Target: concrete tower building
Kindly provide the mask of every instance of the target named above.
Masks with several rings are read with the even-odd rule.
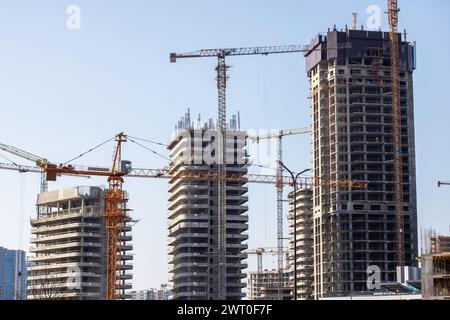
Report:
[[[31,220],[32,246],[30,253],[34,255],[28,259],[30,263],[28,281],[28,298],[48,300],[53,299],[101,300],[106,298],[106,254],[107,238],[104,214],[105,207],[104,200],[104,190],[98,187],[73,187],[75,188],[62,189],[39,194],[37,199],[38,217]],[[133,258],[129,251],[132,251],[130,218],[128,217],[123,228],[122,236],[121,287],[121,298],[125,299],[132,298],[127,292],[132,286],[128,281],[132,279],[130,262]]]
[[[215,153],[214,148],[217,132],[211,119],[202,125],[200,115],[196,123],[191,122],[189,111],[178,123],[174,137],[169,146],[171,161],[170,169],[168,215],[169,241],[169,271],[172,275],[171,279],[174,299],[190,299],[194,300],[217,299],[218,294],[218,192],[217,181],[207,177],[217,170],[217,165],[210,159]],[[226,181],[226,299],[241,299],[244,295],[242,288],[246,286],[242,279],[247,276],[243,271],[248,265],[243,261],[247,258],[243,251],[247,249],[248,209],[247,203],[248,199],[245,179],[234,181]],[[239,130],[239,120],[234,115],[227,130],[226,146],[227,150],[226,172],[236,177],[242,177],[246,174],[245,133]]]
[[[291,286],[293,289],[294,277],[294,258],[293,254],[294,250],[294,225],[297,236],[297,243],[296,247],[297,255],[297,299],[302,300],[307,299],[311,299],[313,295],[313,223],[312,214],[313,210],[312,197],[312,189],[308,188],[297,190],[296,197],[296,219],[294,224],[294,191],[290,192],[288,196],[290,205],[289,212],[289,264],[291,279]]]
[[[366,291],[367,269],[368,265],[378,265],[381,271],[381,282],[395,281],[397,263],[396,246],[394,169],[393,162],[394,157],[393,138],[389,34],[381,31],[349,30],[331,30],[325,35],[319,35],[311,42],[311,51],[306,53],[306,69],[311,85],[313,136],[313,162],[314,176],[341,180],[354,179],[368,183],[368,190],[358,190],[341,186],[331,187],[316,185],[313,190],[314,254],[314,293],[316,298],[347,295],[354,292]],[[418,252],[414,124],[413,91],[413,72],[415,68],[415,46],[399,34],[402,121],[405,261],[406,265],[416,265],[415,258]]]

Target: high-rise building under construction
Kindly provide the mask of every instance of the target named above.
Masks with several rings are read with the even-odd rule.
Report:
[[[288,215],[289,235],[289,267],[291,278],[292,289],[297,288],[297,299],[302,300],[311,299],[313,295],[313,240],[312,203],[312,189],[306,185],[299,188],[296,192],[296,199],[294,199],[294,191],[290,192],[288,196],[290,206]],[[297,264],[294,263],[294,232],[296,232],[296,256]],[[297,286],[294,286],[294,270],[295,266],[297,270],[297,276],[296,278]],[[295,216],[294,220],[294,201],[296,206]]]
[[[37,198],[37,208],[38,216],[31,220],[32,234],[30,254],[28,273],[28,299],[37,300],[102,300],[106,298],[107,234],[105,219],[105,211],[104,190],[99,187],[75,187],[51,191],[39,194]],[[120,241],[121,256],[119,269],[120,285],[120,299],[127,299],[132,298],[128,291],[131,287],[132,274],[130,272],[133,268],[130,262],[133,258],[130,252],[133,248],[131,244],[131,218],[126,216],[122,230]]]
[[[242,288],[246,286],[242,279],[246,276],[243,270],[248,266],[245,262],[246,255],[243,251],[247,248],[248,208],[246,204],[248,200],[245,176],[247,172],[245,147],[246,133],[239,130],[239,119],[234,115],[226,129],[226,173],[231,174],[238,179],[225,181],[226,207],[226,238],[226,252],[220,252],[219,243],[218,188],[218,179],[211,178],[211,174],[217,173],[217,163],[214,156],[217,152],[218,131],[211,118],[207,123],[202,123],[200,117],[195,121],[191,121],[189,111],[177,124],[174,137],[169,146],[171,160],[169,185],[168,224],[169,232],[168,249],[171,278],[174,299],[193,300],[219,299],[219,280],[224,285],[225,299],[241,299],[244,295]],[[225,268],[226,279],[219,279],[220,275],[218,270],[220,266]],[[226,256],[225,262],[219,262],[220,253]]]
[[[348,295],[353,292],[367,291],[367,268],[371,265],[379,266],[381,273],[381,281],[395,281],[397,263],[396,241],[394,167],[393,123],[389,33],[378,31],[354,30],[334,30],[324,35],[319,35],[311,42],[310,51],[305,53],[307,74],[310,78],[310,93],[312,105],[313,145],[313,164],[314,176],[335,180],[353,179],[368,183],[368,190],[359,190],[341,186],[315,185],[313,189],[314,287],[314,298]],[[402,131],[403,191],[404,243],[405,265],[415,265],[418,250],[417,226],[413,92],[413,72],[415,68],[415,44],[407,41],[405,35],[399,34],[401,123]]]

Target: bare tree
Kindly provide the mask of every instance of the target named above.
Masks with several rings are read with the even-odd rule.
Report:
[[[56,277],[56,274],[47,269],[45,270],[41,270],[38,272],[33,273],[34,279],[30,280],[30,283],[33,288],[30,291],[31,295],[35,296],[34,300],[60,300],[64,298],[65,293],[71,292],[77,289],[70,285],[67,279],[63,277],[60,278]]]

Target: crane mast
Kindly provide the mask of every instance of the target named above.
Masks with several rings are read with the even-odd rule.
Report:
[[[120,236],[126,214],[126,198],[122,186],[124,181],[123,178],[124,172],[121,171],[121,155],[122,143],[126,141],[126,137],[122,132],[116,136],[116,146],[111,174],[108,178],[109,186],[105,193],[105,202],[106,206],[105,215],[105,221],[107,232],[107,239],[108,243],[107,248],[107,300],[117,300],[120,296],[120,274],[121,270],[120,266],[122,253]]]
[[[278,130],[277,132],[260,136],[254,136],[248,137],[254,142],[258,143],[262,140],[272,139],[276,139],[277,143],[277,165],[275,186],[277,191],[277,245],[278,251],[277,258],[278,276],[280,284],[283,278],[283,263],[284,259],[283,255],[283,239],[284,241],[283,232],[283,194],[284,180],[283,174],[284,170],[282,164],[282,140],[283,136],[311,133],[311,127],[302,128],[283,130]],[[278,293],[281,300],[281,287]],[[289,179],[284,181],[289,181]]]
[[[391,65],[392,105],[393,129],[394,159],[395,189],[395,214],[396,236],[396,245],[397,261],[399,266],[403,266],[405,263],[404,240],[404,226],[403,197],[403,171],[402,148],[402,128],[401,115],[400,92],[400,77],[399,48],[398,25],[398,4],[397,0],[388,0],[389,34],[390,43]]]
[[[283,168],[281,164],[282,156],[282,135],[280,134],[277,138],[277,174],[276,172],[277,179],[276,183],[277,195],[277,256],[278,276],[279,284],[278,293],[278,297],[281,301],[281,286],[283,278],[283,215]]]
[[[227,148],[226,125],[226,94],[227,72],[228,67],[225,61],[225,52],[220,51],[218,55],[218,63],[216,68],[217,76],[218,102],[218,160],[217,164],[219,177],[226,176],[226,152]],[[218,277],[217,282],[218,296],[218,300],[222,300],[226,299],[226,243],[226,221],[227,217],[226,208],[226,182],[222,179],[217,180],[218,190],[218,261]],[[209,273],[211,269],[208,268],[208,280],[209,278]]]

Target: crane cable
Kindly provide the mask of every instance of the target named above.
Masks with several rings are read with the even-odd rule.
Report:
[[[63,163],[63,165],[65,165],[73,161],[78,159],[91,152],[98,148],[115,139],[116,137],[115,135],[113,138],[109,139],[106,141],[90,149],[74,158]]]
[[[0,156],[10,162],[14,165],[18,167],[19,167],[19,165],[7,157],[2,154],[0,154]]]
[[[142,141],[147,142],[158,145],[167,147],[169,145],[167,144],[166,144],[159,142],[154,141],[141,138],[134,137],[132,136],[128,136],[128,138],[131,138]]]
[[[139,146],[153,153],[166,160],[171,161],[172,161],[171,159],[152,149],[138,142],[137,142],[128,136],[128,140],[129,140]],[[164,144],[158,143],[159,144],[163,145]],[[144,139],[139,139],[142,140]]]

